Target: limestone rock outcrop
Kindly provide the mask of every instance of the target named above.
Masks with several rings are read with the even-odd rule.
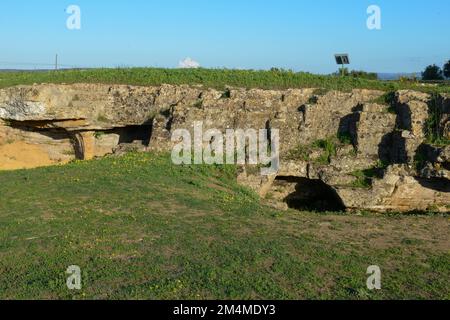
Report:
[[[350,92],[328,91],[313,89],[268,90],[232,88],[224,90],[206,89],[199,86],[172,86],[142,87],[119,85],[74,84],[70,85],[43,84],[30,86],[17,86],[0,90],[0,169],[17,169],[63,163],[76,159],[87,159],[134,150],[170,151],[174,145],[170,138],[176,128],[192,131],[194,122],[203,122],[203,130],[214,129],[224,132],[228,129],[279,129],[280,135],[281,166],[277,174],[264,177],[248,166],[243,166],[238,177],[239,182],[247,185],[276,207],[319,210],[363,209],[381,211],[409,211],[420,210],[449,211],[450,197],[449,185],[450,153],[449,147],[433,145],[428,137],[431,113],[431,95],[407,90],[396,92],[391,105],[378,102],[385,92],[373,90],[354,90]],[[442,94],[438,100],[438,129],[444,142],[450,138],[450,98]]]

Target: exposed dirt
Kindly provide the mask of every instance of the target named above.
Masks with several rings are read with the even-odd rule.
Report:
[[[57,163],[54,160],[50,159],[48,152],[40,146],[26,143],[24,142],[19,141],[0,145],[0,170],[8,170],[27,169],[39,167],[53,165]]]

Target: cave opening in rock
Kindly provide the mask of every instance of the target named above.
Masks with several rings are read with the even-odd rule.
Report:
[[[284,188],[284,193],[287,194],[283,199],[287,204],[289,208],[299,210],[322,212],[329,211],[344,211],[345,207],[342,200],[333,188],[332,188],[320,180],[286,176],[278,176],[275,181],[275,185],[279,188]]]
[[[63,164],[75,159],[76,155],[72,143],[71,136],[64,128],[52,127],[52,123],[48,121],[29,121],[25,122],[15,121],[9,121],[0,126],[0,170],[5,170],[28,169],[57,164]]]
[[[119,134],[119,144],[126,144],[138,142],[142,142],[143,145],[148,146],[150,142],[152,134],[152,124],[147,124],[145,125],[141,125],[129,126],[121,128],[114,129],[114,133]]]

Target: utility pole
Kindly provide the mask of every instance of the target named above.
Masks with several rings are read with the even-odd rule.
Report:
[[[55,71],[59,70],[58,69],[58,54],[56,54],[55,61]]]

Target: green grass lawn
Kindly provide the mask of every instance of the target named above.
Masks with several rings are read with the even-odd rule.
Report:
[[[0,88],[19,85],[38,83],[94,83],[140,85],[148,86],[153,85],[169,84],[178,85],[182,84],[195,85],[201,85],[212,88],[223,89],[228,86],[247,88],[276,89],[299,88],[321,88],[332,90],[350,91],[354,89],[373,89],[387,91],[393,91],[401,89],[409,89],[430,92],[450,93],[449,83],[432,86],[424,86],[418,83],[408,82],[370,80],[359,78],[318,75],[279,70],[273,71],[237,70],[205,69],[170,69],[148,68],[118,68],[116,69],[97,69],[36,72],[0,72]]]
[[[388,299],[393,298],[450,299],[449,216],[351,215],[335,213],[279,212],[264,206],[253,193],[235,183],[235,167],[199,166],[173,166],[168,156],[151,154],[129,154],[123,157],[73,163],[63,166],[0,173],[0,299],[30,298],[45,299],[248,299]],[[72,264],[82,267],[82,291],[69,291],[66,286],[66,268]],[[373,293],[366,288],[366,270],[372,264],[382,268],[382,290]]]

